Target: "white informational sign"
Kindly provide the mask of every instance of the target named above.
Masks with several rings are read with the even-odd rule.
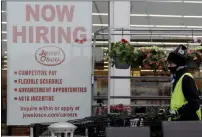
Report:
[[[28,125],[32,123],[51,122],[67,121],[68,120],[83,118],[91,115],[91,85],[92,63],[92,48],[91,44],[92,24],[92,2],[88,1],[75,1],[70,2],[60,1],[41,2],[37,1],[27,2],[8,1],[7,4],[8,54],[8,100],[7,125]]]

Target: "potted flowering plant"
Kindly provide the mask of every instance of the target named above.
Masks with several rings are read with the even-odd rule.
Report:
[[[114,43],[112,43],[111,50],[110,52],[107,51],[109,57],[112,58],[112,67],[115,63],[115,67],[118,69],[128,69],[131,65],[134,59],[134,47],[125,39],[121,39],[121,41]]]
[[[140,69],[142,65],[143,61],[144,54],[140,48],[135,48],[134,53],[134,60],[133,60],[131,68]]]
[[[190,49],[189,51],[188,49],[188,55],[187,66],[192,69],[196,69],[199,68],[202,61],[202,47],[200,46],[198,46],[198,47]]]
[[[110,106],[110,113],[124,114],[127,115],[130,111],[131,108],[129,107],[124,107],[123,104],[117,104],[119,105]]]
[[[131,112],[131,107],[124,107],[123,104],[116,104],[118,105],[114,105],[110,106],[110,113],[112,114],[127,115]],[[106,115],[107,113],[108,108],[107,110],[108,107],[106,106],[102,106],[104,105],[100,104],[100,108],[99,108],[97,113],[99,114],[97,115]]]
[[[150,69],[154,71],[155,73],[157,69],[158,70],[168,71],[166,58],[167,58],[166,52],[162,49],[155,46],[152,47],[144,47],[136,49],[135,54],[136,52],[135,57],[135,61],[140,62],[139,64],[139,66],[140,64],[143,69]],[[142,62],[141,62],[137,60],[142,60]]]

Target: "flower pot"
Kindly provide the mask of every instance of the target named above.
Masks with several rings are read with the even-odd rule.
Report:
[[[187,67],[190,69],[198,69],[200,67],[201,61],[202,60],[193,60],[189,59],[188,61],[187,59]]]
[[[115,68],[120,69],[129,69],[130,66],[131,65],[124,62],[121,62],[119,58],[120,57],[116,57],[114,58]]]

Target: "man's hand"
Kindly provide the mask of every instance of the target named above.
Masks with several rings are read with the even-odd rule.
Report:
[[[173,116],[178,116],[178,114],[179,116],[178,111],[174,110],[169,110],[169,114]]]
[[[159,115],[163,115],[166,114],[166,109],[159,109],[158,113]]]

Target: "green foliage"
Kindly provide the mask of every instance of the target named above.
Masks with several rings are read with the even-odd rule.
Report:
[[[148,47],[134,48],[127,40],[123,39],[121,39],[121,41],[114,43],[111,44],[111,49],[110,53],[108,50],[104,53],[107,53],[107,57],[110,57],[112,60],[112,64],[114,64],[114,61],[115,57],[118,57],[120,61],[120,62],[129,64],[137,68],[149,69],[154,71],[159,70],[168,71],[168,68],[167,55],[165,51],[165,49],[157,47],[158,46]],[[202,61],[202,48],[200,45],[199,47],[188,50],[188,54],[190,59],[194,60],[198,60]]]
[[[135,49],[135,56],[134,60],[137,61],[141,58],[143,60],[141,66],[143,67],[141,68],[147,69],[151,69],[155,71],[158,70],[168,71],[167,64],[167,60],[166,62],[167,56],[165,50],[157,47],[158,46],[154,46],[152,47],[144,47]]]
[[[188,55],[190,59],[194,60],[198,60],[202,61],[202,47],[200,46],[198,46],[198,47],[190,49],[189,51],[188,49]]]
[[[111,49],[110,53],[108,50],[107,53],[110,58],[112,58],[112,60],[116,57],[118,57],[120,61],[121,62],[126,63],[131,65],[134,59],[134,48],[127,40],[123,39],[121,41],[114,43],[111,44]]]
[[[124,107],[123,104],[116,104],[118,105],[110,106],[110,113],[115,113],[127,115],[131,109],[130,107]]]

